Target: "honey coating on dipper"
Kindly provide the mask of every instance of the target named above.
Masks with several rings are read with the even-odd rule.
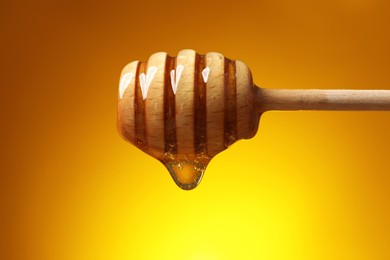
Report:
[[[200,182],[207,166],[212,158],[238,140],[251,138],[257,131],[259,116],[254,108],[253,96],[254,88],[250,71],[244,63],[228,59],[219,53],[211,52],[201,56],[192,50],[183,50],[178,53],[177,57],[171,57],[162,52],[151,55],[147,62],[131,62],[123,69],[120,81],[118,105],[118,130],[122,137],[148,154],[159,160],[165,165],[176,184],[181,188],[187,190],[195,188]]]

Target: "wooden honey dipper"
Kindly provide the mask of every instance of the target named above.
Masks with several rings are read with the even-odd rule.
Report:
[[[261,114],[271,110],[362,110],[381,111],[390,110],[390,90],[311,90],[265,89],[254,86],[249,68],[242,62],[231,60],[218,53],[210,52],[202,56],[191,50],[181,50],[175,59],[163,52],[152,54],[147,62],[134,61],[124,67],[120,80],[118,106],[118,130],[122,137],[148,154],[159,160],[166,166],[175,182],[181,188],[187,190],[195,188],[199,183],[210,160],[239,139],[249,139],[256,134]]]

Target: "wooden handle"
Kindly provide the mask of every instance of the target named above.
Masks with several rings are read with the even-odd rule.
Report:
[[[390,111],[390,90],[320,90],[312,89],[308,90],[300,89],[267,89],[257,88],[255,92],[256,94],[255,101],[257,111],[261,113],[266,111],[275,110],[323,110],[358,111]]]

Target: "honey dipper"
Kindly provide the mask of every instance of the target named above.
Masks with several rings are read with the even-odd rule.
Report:
[[[124,67],[120,80],[118,106],[118,130],[122,137],[156,159],[160,160],[167,168],[175,182],[181,188],[187,190],[195,188],[199,183],[210,160],[239,139],[249,139],[256,134],[261,114],[271,110],[383,110],[390,110],[390,90],[311,90],[265,89],[254,86],[249,68],[242,62],[231,60],[216,52],[211,52],[201,55],[192,50],[181,50],[175,59],[162,52],[151,55],[147,62],[134,61]]]

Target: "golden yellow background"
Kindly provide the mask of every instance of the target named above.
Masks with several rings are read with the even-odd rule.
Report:
[[[163,50],[174,56],[180,49],[191,48],[201,53],[217,51],[232,59],[239,59],[250,65],[256,85],[269,88],[305,88],[390,89],[390,7],[387,1],[369,0],[291,1],[272,0],[262,1],[173,1],[2,1],[0,5],[1,53],[1,176],[0,189],[1,203],[0,258],[33,260],[140,259],[390,259],[390,165],[389,158],[390,136],[390,112],[270,112],[263,115],[258,134],[251,140],[238,142],[211,162],[199,187],[190,192],[181,190],[176,186],[162,164],[121,139],[116,130],[116,105],[120,70],[130,61],[147,59],[150,54]]]

